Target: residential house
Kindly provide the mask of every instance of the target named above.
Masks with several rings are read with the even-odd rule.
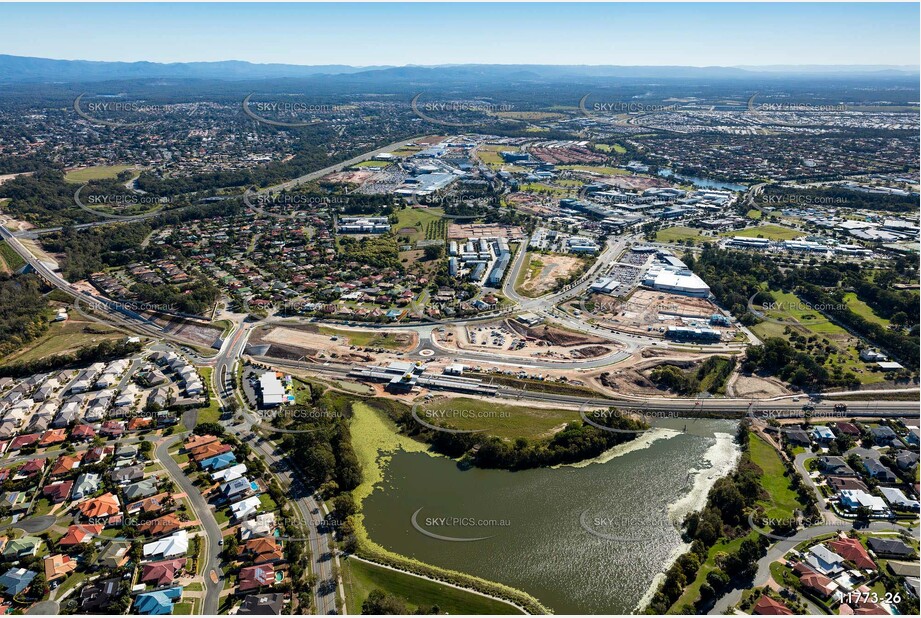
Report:
[[[274,513],[271,512],[258,515],[251,519],[241,522],[239,530],[240,530],[241,540],[245,541],[252,538],[263,537],[270,537],[273,533],[276,527],[276,519]]]
[[[237,590],[242,592],[272,586],[276,583],[274,566],[270,564],[261,564],[242,568],[238,575],[238,579]]]
[[[3,549],[2,556],[8,561],[13,561],[36,555],[42,544],[42,540],[38,537],[26,535],[20,538],[9,541]]]
[[[104,526],[97,524],[79,524],[69,526],[67,531],[63,537],[57,542],[60,547],[70,547],[84,543],[92,543],[96,537],[100,535]]]
[[[246,558],[251,562],[255,564],[259,564],[267,562],[276,562],[282,560],[284,556],[282,550],[277,541],[274,537],[257,537],[247,540],[243,547],[240,551],[240,555]]]
[[[21,567],[17,568],[11,568],[4,573],[0,578],[0,588],[6,596],[11,598],[19,594],[28,588],[33,579],[37,576],[36,572]]]
[[[818,467],[825,475],[846,476],[857,476],[851,467],[847,464],[843,458],[836,456],[822,456],[818,458]]]
[[[69,556],[61,554],[57,554],[44,557],[44,569],[46,581],[50,582],[59,579],[65,578],[77,568],[77,561]]]
[[[261,508],[261,502],[258,496],[252,496],[230,505],[231,510],[234,518],[239,521],[245,519],[249,516],[254,514]]]
[[[144,467],[141,465],[135,465],[116,468],[111,471],[110,476],[111,480],[119,485],[123,485],[144,478]]]
[[[122,596],[121,589],[121,580],[117,578],[111,578],[106,580],[91,582],[86,585],[81,589],[78,602],[80,612],[86,614],[103,614],[108,610],[114,600]]]
[[[828,575],[835,575],[844,570],[844,558],[823,546],[819,544],[809,548],[805,561],[806,565],[819,574]]]
[[[900,559],[911,558],[914,554],[913,549],[900,540],[896,539],[884,539],[872,537],[867,540],[867,545],[870,550],[879,557]]]
[[[166,589],[140,594],[136,597],[133,606],[137,613],[143,615],[165,615],[172,614],[173,610],[173,603],[181,598],[183,589],[177,586]]]
[[[105,568],[114,569],[120,568],[126,564],[130,558],[131,543],[119,541],[110,541],[96,559],[96,564]]]
[[[752,614],[757,615],[793,615],[793,611],[784,604],[770,597],[764,593],[755,604],[752,610]]]
[[[883,425],[879,426],[873,427],[870,430],[871,435],[875,443],[880,446],[900,446],[901,443],[898,439],[897,435],[890,427]]]
[[[185,565],[186,560],[182,558],[149,563],[142,566],[142,571],[140,581],[160,587],[171,585],[176,578],[182,571]]]
[[[896,482],[897,478],[894,473],[890,470],[877,459],[870,457],[865,457],[862,461],[867,475],[878,480],[878,481],[886,483],[892,483]]]
[[[182,527],[182,523],[174,513],[171,513],[155,518],[145,522],[138,527],[139,532],[149,535],[154,538],[174,532]]]
[[[72,500],[78,501],[97,492],[100,488],[102,481],[101,475],[94,473],[85,473],[78,476],[77,480],[73,487]]]
[[[135,501],[156,494],[158,489],[158,479],[155,477],[146,478],[124,487],[123,492],[124,496],[127,501]]]
[[[161,558],[166,559],[176,557],[183,556],[188,552],[189,540],[186,530],[179,530],[168,536],[143,545],[143,555],[145,559],[154,558]]]
[[[58,504],[67,500],[74,485],[74,481],[69,480],[67,481],[60,481],[48,484],[42,489],[42,493],[51,503]]]
[[[236,615],[280,615],[284,605],[284,595],[280,593],[274,593],[270,594],[258,594],[247,595],[244,599]]]
[[[118,497],[110,492],[108,492],[98,497],[93,498],[81,503],[77,507],[84,517],[94,520],[108,518],[120,514],[120,503]]]
[[[867,570],[876,570],[877,566],[871,558],[865,547],[861,543],[858,539],[847,537],[829,541],[828,545],[830,549],[847,560],[855,564],[858,569]]]

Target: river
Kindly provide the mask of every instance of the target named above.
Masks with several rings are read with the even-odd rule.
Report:
[[[573,466],[515,472],[459,468],[454,460],[418,452],[397,451],[383,470],[383,480],[364,501],[364,522],[371,539],[388,549],[439,566],[463,571],[522,589],[535,596],[556,613],[629,613],[645,602],[653,585],[666,565],[686,548],[675,525],[689,512],[700,509],[712,484],[734,467],[740,453],[733,441],[735,421],[669,419],[656,422],[656,428],[592,461]]]
[[[748,186],[735,183],[720,181],[693,176],[686,176],[675,174],[671,169],[663,169],[659,171],[659,175],[667,178],[679,180],[694,184],[697,187],[703,189],[711,189],[735,191],[744,191],[748,190]]]

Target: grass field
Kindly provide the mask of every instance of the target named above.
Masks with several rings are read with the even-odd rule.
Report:
[[[741,230],[733,230],[721,233],[722,236],[735,236],[755,238],[764,238],[772,240],[792,240],[803,236],[804,232],[790,228],[772,224],[768,224],[760,226],[748,228]]]
[[[632,172],[624,169],[607,166],[577,165],[560,165],[557,169],[591,172],[603,175],[631,175]]]
[[[349,344],[361,347],[365,347],[380,348],[398,350],[406,347],[408,342],[404,342],[400,335],[392,332],[387,332],[368,330],[363,331],[359,330],[345,330],[324,326],[320,326],[320,333],[329,336],[336,336],[347,340]]]
[[[66,182],[81,183],[88,182],[93,180],[110,179],[114,179],[123,171],[134,169],[133,165],[116,165],[112,166],[97,166],[85,168],[68,172],[65,176]]]
[[[5,241],[0,241],[0,268],[5,267],[11,271],[15,271],[25,264],[25,260]]]
[[[560,187],[556,187],[543,183],[536,182],[532,183],[525,183],[520,186],[520,190],[523,192],[527,192],[551,195],[555,197],[566,197],[573,194],[573,190]]]
[[[508,439],[545,437],[568,422],[579,420],[579,411],[517,406],[469,398],[460,397],[427,403],[419,406],[416,414],[426,422],[443,421],[452,427],[465,430],[475,430],[482,429],[486,434]]]
[[[521,290],[521,286],[528,280],[533,280],[538,276],[544,265],[536,255],[526,255],[524,259],[527,260],[527,266],[519,271],[519,273],[515,283],[515,290],[525,296],[529,296],[529,293]]]
[[[626,153],[626,149],[621,145],[617,143],[611,144],[605,144],[601,143],[599,144],[595,144],[594,148],[599,151],[604,152],[614,152],[618,154],[622,154]]]
[[[379,168],[377,169],[385,168],[393,163],[387,161],[383,161],[367,160],[369,161],[364,161],[357,164],[353,167],[362,168]]]
[[[763,312],[768,318],[785,322],[792,326],[799,325],[816,334],[848,336],[847,332],[842,328],[837,326],[828,320],[821,312],[809,308],[807,304],[791,292],[784,293],[772,290],[771,295],[778,304],[778,308],[769,310]],[[771,322],[763,322],[755,327],[763,327]],[[783,325],[775,325],[780,327],[782,333]]]
[[[350,614],[360,614],[363,602],[373,589],[378,589],[401,598],[412,612],[421,607],[427,609],[436,604],[442,613],[453,615],[516,614],[521,613],[510,605],[473,593],[444,585],[418,577],[389,569],[347,558],[343,567],[342,573],[346,586],[347,599],[346,606]]]
[[[762,218],[762,211],[755,209],[751,209],[745,214],[749,219],[758,220]]]
[[[213,368],[209,367],[200,367],[199,372],[201,373],[202,381],[210,395],[209,406],[198,410],[197,423],[215,423],[219,421],[221,413],[219,400],[215,393],[213,393],[211,386],[211,381]]]
[[[94,322],[69,321],[65,322],[55,322],[50,325],[48,330],[43,336],[29,344],[23,349],[3,359],[2,364],[7,364],[13,362],[27,362],[75,350],[81,347],[93,345],[105,340],[122,338],[125,334]]]
[[[885,327],[889,326],[889,320],[881,317],[876,314],[871,307],[857,297],[856,293],[851,292],[844,295],[844,302],[851,311],[859,315],[868,321],[877,323]]]
[[[397,212],[398,219],[396,224],[391,228],[397,236],[408,236],[411,243],[416,241],[425,239],[426,235],[426,230],[429,226],[438,222],[442,219],[443,210],[434,208],[405,208]],[[408,228],[414,229],[411,233],[403,231]]]
[[[656,231],[656,240],[659,242],[679,242],[687,240],[695,240],[701,237],[700,230],[695,229],[682,226],[677,226]]]
[[[478,147],[476,151],[476,156],[485,164],[492,168],[497,169],[503,167],[504,161],[499,154],[500,151],[517,151],[521,149],[517,146],[505,145],[495,145],[485,144]]]
[[[788,519],[794,516],[794,510],[803,510],[804,506],[799,500],[795,491],[790,488],[790,480],[784,476],[785,469],[778,452],[754,433],[750,431],[750,452],[751,460],[763,471],[759,482],[768,495],[768,499],[758,502],[764,507],[767,518]]]

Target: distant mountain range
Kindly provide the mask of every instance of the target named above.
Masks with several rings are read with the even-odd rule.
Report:
[[[352,76],[348,81],[391,79],[401,80],[442,78],[463,81],[483,78],[543,81],[571,78],[591,78],[740,79],[782,75],[885,76],[899,77],[917,75],[920,67],[875,65],[839,66],[833,65],[709,67],[670,66],[514,65],[495,65],[468,64],[429,66],[377,66],[262,64],[238,61],[171,63],[62,60],[6,55],[0,54],[0,83],[54,82],[62,83],[161,78],[222,80],[229,81],[314,77],[324,75]]]

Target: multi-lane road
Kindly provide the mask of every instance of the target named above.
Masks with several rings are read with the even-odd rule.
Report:
[[[314,608],[317,614],[337,614],[337,594],[340,584],[334,573],[333,565],[338,563],[338,558],[330,548],[331,536],[325,531],[323,510],[314,493],[314,488],[307,487],[298,475],[295,462],[277,450],[271,442],[265,440],[256,430],[261,420],[248,409],[245,400],[242,408],[238,405],[234,385],[234,375],[236,363],[242,356],[254,323],[243,320],[235,325],[219,352],[212,375],[212,391],[216,393],[223,410],[238,409],[243,418],[242,423],[236,424],[226,421],[225,427],[246,443],[265,460],[296,507],[300,524],[304,529],[310,548],[311,571],[318,579],[313,591]]]

